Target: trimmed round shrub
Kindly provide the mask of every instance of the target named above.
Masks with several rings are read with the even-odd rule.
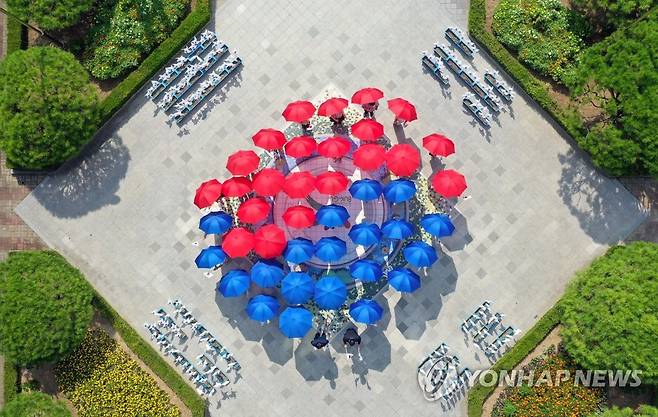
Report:
[[[52,399],[49,395],[38,392],[24,393],[19,395],[14,399],[5,405],[5,406],[0,412],[0,417],[71,417],[71,414],[62,401]]]
[[[589,417],[658,417],[658,409],[654,407],[647,405],[642,405],[636,410],[629,408],[625,408],[621,409],[615,406],[615,407],[606,410],[601,413],[594,414]]]
[[[34,22],[41,28],[47,30],[66,28],[75,24],[80,20],[81,15],[89,10],[95,2],[92,0],[7,0],[7,5],[13,12],[24,20]]]

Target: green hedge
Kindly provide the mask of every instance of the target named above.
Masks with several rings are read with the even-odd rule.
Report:
[[[7,16],[6,18],[7,24],[6,34],[7,40],[7,49],[6,54],[8,55],[16,50],[25,49],[27,45],[27,31],[25,27],[17,20],[11,17]]]
[[[15,366],[5,359],[3,372],[4,372],[3,380],[4,396],[4,404],[6,404],[12,400],[17,396],[18,392],[18,374],[17,369]]]

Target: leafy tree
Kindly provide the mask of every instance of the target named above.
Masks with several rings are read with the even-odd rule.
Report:
[[[71,414],[62,401],[53,400],[49,395],[38,392],[20,394],[7,404],[0,412],[0,417],[71,417]]]
[[[17,51],[9,55],[0,64],[0,148],[4,150],[11,164],[24,168],[41,169],[56,166],[76,154],[95,132],[98,119],[98,97],[92,86],[84,69],[70,53],[51,47],[36,47],[23,51]]]
[[[655,0],[570,0],[573,7],[588,18],[594,28],[599,32],[604,33],[608,33],[615,28],[619,27],[628,21],[636,19],[641,15],[649,10],[653,5],[657,4]]]
[[[641,405],[637,411],[630,408],[625,408],[621,409],[617,407],[605,410],[603,413],[601,413],[589,417],[658,417],[658,409],[654,407],[646,405]]]
[[[658,266],[658,243],[638,242],[625,246],[613,247],[586,270],[578,275],[567,291],[562,301],[564,310],[562,336],[566,349],[578,364],[586,369],[641,370],[643,382],[652,383],[658,381],[658,356],[655,349],[658,338]]]
[[[78,22],[82,14],[90,10],[95,0],[7,0],[7,5],[13,13],[25,20],[30,20],[34,22],[41,28],[46,30],[61,29],[74,25]]]
[[[10,253],[9,258],[0,264],[0,351],[13,363],[24,366],[58,359],[75,349],[84,338],[93,313],[91,302],[92,292],[81,273],[68,264],[64,258],[54,252],[42,251]]]

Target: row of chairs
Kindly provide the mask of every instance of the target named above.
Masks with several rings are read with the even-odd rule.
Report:
[[[490,112],[479,102],[474,94],[470,93],[466,93],[462,98],[462,102],[464,106],[481,124],[487,128],[491,126],[492,121],[492,117]]]
[[[454,27],[448,27],[445,32],[447,38],[460,50],[467,56],[471,57],[478,52],[478,48],[476,46],[464,33],[460,28]]]
[[[445,68],[442,61],[437,57],[433,54],[426,51],[422,52],[421,62],[445,85],[449,85],[449,79],[445,73]]]
[[[430,401],[442,400],[451,407],[464,388],[470,388],[470,377],[473,373],[467,368],[460,369],[460,361],[457,356],[448,354],[449,350],[448,346],[443,343],[428,355],[418,368],[418,380],[419,384],[423,390],[423,394],[426,399]]]
[[[496,356],[500,350],[515,336],[519,334],[520,330],[516,329],[511,326],[503,327],[503,321],[504,315],[497,312],[493,314],[490,301],[485,301],[461,324],[461,330],[469,336],[478,347],[484,351],[487,356],[492,357]],[[492,336],[496,338],[491,343],[486,343]]]
[[[507,83],[504,82],[498,71],[492,70],[486,70],[484,76],[484,80],[493,87],[493,88],[501,97],[509,102],[513,101],[513,92]]]

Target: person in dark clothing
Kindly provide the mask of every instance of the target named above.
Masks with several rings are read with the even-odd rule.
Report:
[[[317,350],[321,349],[328,345],[329,341],[328,340],[325,332],[323,330],[322,332],[318,331],[315,335],[311,343]]]

